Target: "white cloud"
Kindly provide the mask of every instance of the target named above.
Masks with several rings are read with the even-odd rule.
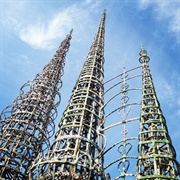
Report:
[[[43,20],[39,20],[34,24],[28,24],[24,27],[23,27],[17,32],[22,40],[30,45],[35,48],[48,49],[50,49],[54,47],[54,40],[60,38],[58,39],[64,38],[65,34],[71,30],[71,28],[75,27],[80,26],[80,25],[79,21],[87,17],[88,15],[85,10],[79,9],[75,6],[72,6],[56,14],[47,22],[43,22]]]
[[[139,0],[139,8],[143,10],[147,9],[149,7],[153,7],[154,13],[155,11],[155,16],[157,19],[158,20],[167,20],[168,28],[166,29],[170,32],[174,33],[176,37],[178,43],[180,43],[180,1],[176,0],[170,1],[172,0],[152,0],[154,1],[148,0]]]
[[[150,5],[151,1],[149,0],[139,0],[139,8],[141,9],[145,9]]]
[[[154,79],[156,92],[157,92],[157,96],[160,102],[162,102],[172,108],[172,107],[177,105],[178,103],[177,99],[178,95],[178,92],[177,92],[175,87],[173,83],[173,82],[172,80],[170,84],[165,78],[162,77],[158,77],[160,78]],[[173,103],[177,102],[176,103],[176,104]]]
[[[89,4],[90,3],[94,0],[85,0],[85,3]]]
[[[30,61],[28,56],[23,54],[21,54],[17,57],[19,58],[13,59],[12,57],[12,62],[17,65],[19,66],[23,66],[32,64],[32,62]]]
[[[90,18],[90,13],[92,10],[94,6],[90,5],[91,1],[87,1],[86,3],[82,3],[74,4],[60,11],[54,13],[54,15],[48,16],[48,19],[46,16],[42,16],[39,14],[37,14],[37,19],[33,19],[28,17],[23,17],[24,11],[19,10],[19,14],[15,12],[13,13],[14,10],[11,6],[9,9],[9,13],[6,13],[6,17],[5,15],[3,23],[9,26],[15,33],[20,39],[32,47],[36,49],[47,49],[49,50],[57,46],[55,43],[58,40],[62,40],[69,31],[73,28],[78,29],[78,32],[84,31],[87,26],[88,24],[89,26],[93,23],[90,23],[91,19]],[[85,10],[85,6],[89,6],[89,11]],[[25,5],[23,3],[22,9],[23,9]]]

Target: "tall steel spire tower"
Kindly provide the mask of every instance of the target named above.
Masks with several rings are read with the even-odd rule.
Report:
[[[99,156],[103,150],[104,146],[103,142],[104,136],[100,133],[100,129],[103,125],[104,111],[100,108],[104,105],[103,98],[103,79],[104,75],[103,71],[104,57],[104,44],[105,22],[106,12],[104,11],[98,30],[93,42],[82,70],[73,90],[72,94],[66,109],[63,114],[63,116],[59,124],[59,129],[56,134],[54,142],[45,156],[35,162],[31,169],[31,179],[55,180],[56,179],[84,179],[88,180],[99,179],[103,174],[102,170],[103,158]]]
[[[20,90],[20,94],[14,101],[11,106],[7,107],[1,114],[0,127],[0,179],[2,178],[8,180],[15,180],[28,179],[27,172],[33,160],[36,158],[39,153],[42,153],[43,149],[46,149],[49,144],[48,140],[54,133],[54,120],[58,114],[56,109],[60,102],[60,95],[58,91],[62,84],[61,79],[62,74],[63,76],[63,71],[65,60],[66,53],[69,49],[72,30],[67,36],[60,46],[53,58],[44,68],[42,72],[36,75],[35,79],[24,84]]]
[[[174,149],[170,138],[168,132],[165,119],[161,110],[156,94],[152,79],[148,63],[150,59],[147,55],[147,51],[145,49],[141,48],[139,61],[142,65],[142,79],[143,83],[142,96],[142,103],[140,119],[140,123],[139,146],[139,156],[137,164],[138,165],[137,180],[145,180],[143,179],[158,180],[164,179],[178,180],[178,174],[180,174],[180,167],[176,159],[176,153]]]

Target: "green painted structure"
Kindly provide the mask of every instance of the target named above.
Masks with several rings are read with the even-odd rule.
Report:
[[[147,54],[147,51],[142,47],[140,51],[140,56],[139,60],[142,65],[142,101],[140,119],[139,148],[138,146],[139,156],[137,164],[137,171],[136,180],[164,180],[169,179],[174,180],[178,180],[178,174],[180,174],[180,168],[179,164],[176,160],[176,153],[173,147],[168,131],[165,118],[161,110],[160,104],[156,95],[154,86],[148,63],[150,59]]]

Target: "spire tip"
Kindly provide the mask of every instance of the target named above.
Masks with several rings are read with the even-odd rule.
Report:
[[[70,32],[71,35],[73,31],[73,27]]]
[[[140,46],[142,50],[143,48],[143,46],[141,42],[140,41]]]

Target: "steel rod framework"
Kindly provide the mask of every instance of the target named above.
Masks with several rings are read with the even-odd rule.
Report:
[[[131,164],[131,162],[130,162],[132,158],[137,159],[137,157],[135,156],[130,156],[129,153],[130,152],[132,148],[132,144],[131,143],[127,137],[128,131],[126,125],[127,127],[127,118],[131,110],[131,106],[127,106],[127,104],[130,98],[128,95],[128,90],[129,86],[126,81],[126,79],[128,76],[124,68],[124,74],[122,78],[123,82],[122,87],[121,85],[121,89],[122,95],[121,102],[124,108],[123,107],[122,112],[120,109],[119,111],[120,116],[121,114],[123,125],[123,129],[122,133],[123,137],[123,141],[118,147],[118,151],[121,156],[122,156],[118,164],[118,170],[120,175],[117,177],[115,178],[117,179],[121,178],[124,180],[128,176],[135,176],[136,173],[129,173],[129,171],[128,171]],[[130,138],[131,140],[133,139],[131,138]]]
[[[14,101],[11,106],[6,107],[1,115],[0,126],[0,179],[11,180],[15,180],[28,179],[27,173],[30,166],[33,160],[45,149],[49,146],[48,140],[54,133],[54,120],[58,114],[56,109],[60,102],[60,95],[58,91],[62,84],[61,77],[63,75],[63,71],[65,60],[66,53],[69,49],[72,30],[67,36],[60,46],[53,58],[44,68],[42,72],[36,75],[35,79],[24,84],[20,90],[20,94]],[[55,99],[58,97],[57,101]]]
[[[136,98],[130,96],[135,95],[136,97],[140,97],[142,88],[133,88],[133,86],[138,86],[137,79],[143,76],[138,72],[141,70],[141,66],[140,66],[126,71],[124,67],[124,72],[109,80],[105,84],[110,87],[104,92],[106,99],[109,93],[110,95],[103,107],[106,111],[105,126],[101,131],[106,133],[107,129],[112,133],[110,137],[107,136],[107,146],[102,155],[108,163],[104,168],[104,171],[109,172],[106,175],[106,180],[114,179],[118,180],[119,179],[123,179],[123,180],[135,177],[136,175],[136,169],[134,165],[136,164],[138,158],[136,153],[137,151],[135,146],[138,141],[138,130],[133,129],[129,129],[129,125],[133,123],[138,124],[139,117],[134,117],[136,113],[139,115],[140,106],[140,102],[136,102]],[[116,142],[112,144],[109,140],[111,138]],[[117,105],[120,101],[120,107],[117,107]],[[111,82],[115,80],[118,82]],[[133,117],[128,119],[129,116]],[[122,132],[119,131],[123,128]],[[111,111],[108,114],[107,111]],[[113,138],[111,137],[113,133]]]
[[[104,11],[98,30],[93,42],[82,70],[74,88],[70,99],[66,109],[63,114],[63,116],[59,124],[59,130],[56,132],[55,139],[48,152],[34,163],[31,169],[30,179],[42,179],[46,180],[65,179],[84,179],[89,180],[98,179],[103,176],[103,157],[99,158],[99,156],[102,152],[104,147],[103,142],[103,134],[98,130],[103,127],[104,112],[100,109],[104,105],[103,96],[104,90],[103,85],[104,71],[103,67],[104,61],[104,44],[105,22],[106,12]]]
[[[143,75],[142,79],[143,83],[142,88],[143,86],[142,95],[142,103],[140,119],[140,123],[139,146],[139,156],[137,164],[137,180],[143,180],[141,179],[152,180],[159,180],[164,179],[178,180],[178,176],[180,169],[178,162],[176,160],[176,153],[174,149],[170,138],[168,132],[165,119],[161,110],[156,94],[152,79],[148,63],[150,59],[147,55],[147,51],[143,48],[141,48],[139,61],[142,65],[142,75]]]

